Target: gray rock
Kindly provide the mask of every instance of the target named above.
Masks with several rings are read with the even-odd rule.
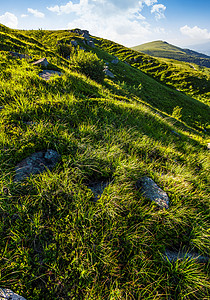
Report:
[[[163,255],[164,260],[169,260],[171,262],[175,262],[179,260],[185,260],[183,259],[190,260],[195,260],[200,263],[204,263],[209,261],[209,258],[206,256],[199,255],[198,253],[190,252],[183,251],[183,250],[178,252],[176,251],[166,250],[165,253],[164,257]]]
[[[4,299],[13,300],[26,300],[25,298],[15,293],[11,290],[10,289],[6,289],[0,288],[0,300],[6,300]]]
[[[102,195],[104,190],[109,184],[109,182],[105,182],[101,181],[102,182],[95,182],[91,183],[88,185],[86,186],[92,191],[94,195],[94,201],[96,201],[100,199],[101,195]]]
[[[15,168],[16,173],[14,179],[15,183],[23,180],[31,175],[39,174],[42,173],[48,169],[51,171],[58,161],[60,157],[60,155],[54,150],[48,149],[50,150],[45,151],[41,151],[33,154],[20,162]]]
[[[49,63],[48,62],[46,58],[42,58],[32,63],[34,65],[40,65],[46,67],[47,67]]]
[[[91,40],[87,40],[87,45],[88,45],[93,48],[95,48],[95,45],[93,41]]]
[[[169,198],[166,192],[163,191],[152,179],[145,176],[141,178],[137,181],[136,186],[139,190],[140,188],[143,195],[144,196],[152,201],[153,201],[158,204],[159,207],[168,209],[169,207]]]
[[[109,70],[107,69],[109,68],[105,68],[104,71],[105,75],[109,76],[110,78],[114,78],[115,77],[113,73]]]
[[[77,47],[78,44],[76,40],[72,40],[71,42],[72,46]]]
[[[49,80],[52,76],[57,75],[61,76],[62,74],[61,72],[52,70],[44,70],[38,74],[40,77],[46,80]]]
[[[111,63],[114,64],[118,64],[119,60],[120,59],[116,58],[112,60]]]
[[[26,54],[17,53],[17,52],[10,51],[10,53],[13,57],[21,59],[32,59],[32,57]]]

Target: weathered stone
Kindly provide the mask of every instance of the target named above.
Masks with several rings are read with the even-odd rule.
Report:
[[[107,69],[109,68],[105,68],[104,71],[105,75],[109,76],[110,78],[114,78],[115,77],[113,73],[109,70]]]
[[[40,65],[46,67],[47,67],[49,63],[48,62],[46,58],[42,58],[32,63],[34,65]]]
[[[26,300],[25,298],[15,293],[11,290],[10,289],[6,289],[0,288],[0,300],[7,300],[5,299],[10,300]]]
[[[140,188],[143,195],[144,196],[152,201],[153,201],[158,204],[159,207],[168,209],[169,207],[169,198],[166,192],[163,191],[152,179],[145,176],[141,178],[137,181],[136,186],[139,190]]]
[[[93,48],[95,48],[95,45],[93,41],[91,40],[87,40],[87,45],[88,45]]]
[[[43,70],[40,74],[39,72],[39,76],[44,79],[47,80],[49,80],[52,76],[57,75],[61,76],[62,74],[61,72],[52,70]]]
[[[111,63],[114,64],[118,64],[119,60],[120,59],[116,58],[112,60]]]
[[[18,182],[28,177],[30,177],[30,175],[33,175],[42,173],[48,169],[51,171],[58,161],[60,157],[60,155],[54,150],[48,149],[50,150],[45,151],[41,151],[33,154],[20,162],[15,168],[16,174],[14,178],[14,182]]]
[[[209,257],[201,255],[200,255],[197,253],[191,252],[187,252],[183,251],[183,250],[178,252],[176,251],[166,250],[165,253],[164,257],[163,255],[164,260],[169,260],[171,262],[175,262],[179,260],[185,260],[183,259],[190,260],[195,260],[200,263],[204,263],[209,261]]]
[[[96,201],[100,199],[101,195],[102,195],[104,190],[109,184],[109,182],[106,182],[102,181],[100,182],[94,182],[87,185],[88,188],[93,192],[94,196],[94,201]]]
[[[10,53],[13,57],[21,59],[32,59],[32,57],[26,54],[17,53],[17,52],[10,51]]]
[[[78,44],[76,40],[72,40],[71,42],[72,46],[77,47]]]

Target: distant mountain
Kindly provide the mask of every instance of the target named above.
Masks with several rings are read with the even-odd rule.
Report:
[[[164,41],[154,41],[152,42],[147,43],[133,47],[132,48],[132,49],[152,56],[166,58],[173,59],[186,62],[194,63],[198,65],[208,67],[210,68],[210,56],[188,49],[183,49],[176,46],[170,44]]]
[[[210,56],[210,41],[209,41],[206,43],[194,45],[191,45],[190,48],[194,50],[205,54],[209,56]]]

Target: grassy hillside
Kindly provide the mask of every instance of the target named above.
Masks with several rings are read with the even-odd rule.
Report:
[[[163,41],[155,41],[147,43],[133,47],[132,48],[132,49],[152,56],[166,58],[197,64],[197,65],[206,67],[210,68],[210,57],[204,54],[188,49],[183,49],[179,47],[175,46]]]
[[[186,255],[193,252],[208,258],[209,250],[209,153],[207,146],[209,135],[209,107],[203,103],[160,83],[140,70],[121,61],[116,64],[112,63],[114,53],[123,60],[128,60],[128,49],[108,41],[95,38],[95,49],[83,43],[84,38],[74,33],[66,31],[12,31],[4,27],[1,33],[7,35],[1,40],[0,63],[0,224],[0,287],[9,288],[28,299],[111,299],[209,299],[210,294],[209,275],[209,262],[200,263],[195,259],[188,259]],[[61,158],[54,169],[18,182],[14,182],[15,166],[31,154],[49,149],[57,150]],[[152,178],[170,197],[169,209],[160,209],[158,205],[145,198],[137,186],[138,180],[145,175]],[[51,70],[59,70],[63,76],[55,76],[46,81],[38,75],[44,68],[31,64],[34,60],[46,56]],[[185,251],[185,258],[174,262],[164,257],[167,251]],[[105,186],[102,195],[96,200],[91,186],[96,183]],[[100,67],[109,62],[109,68],[116,76],[112,79],[105,75]],[[24,59],[17,58],[8,51],[13,50],[30,55]],[[86,51],[69,47],[72,39],[76,40]],[[61,51],[61,44],[70,52],[69,59],[65,58],[66,52]],[[132,50],[130,57],[138,54]]]
[[[143,54],[110,41],[102,39],[99,39],[101,44],[101,48],[113,55],[115,55],[129,63],[132,67],[137,68],[161,82],[169,86],[185,93],[209,105],[210,101],[210,82],[209,69],[204,67],[200,67],[194,68],[193,65],[186,63],[182,63],[181,67],[177,65],[177,61],[171,61],[155,58],[145,54]]]

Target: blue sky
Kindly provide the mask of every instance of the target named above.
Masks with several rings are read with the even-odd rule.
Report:
[[[89,30],[92,35],[103,37],[120,43],[127,46],[133,46],[155,40],[163,40],[179,46],[185,46],[208,42],[210,41],[210,0],[106,0],[45,0],[28,1],[24,0],[15,1],[13,0],[2,0],[0,7],[0,23],[8,26],[12,28],[25,29],[64,29],[79,28]]]

